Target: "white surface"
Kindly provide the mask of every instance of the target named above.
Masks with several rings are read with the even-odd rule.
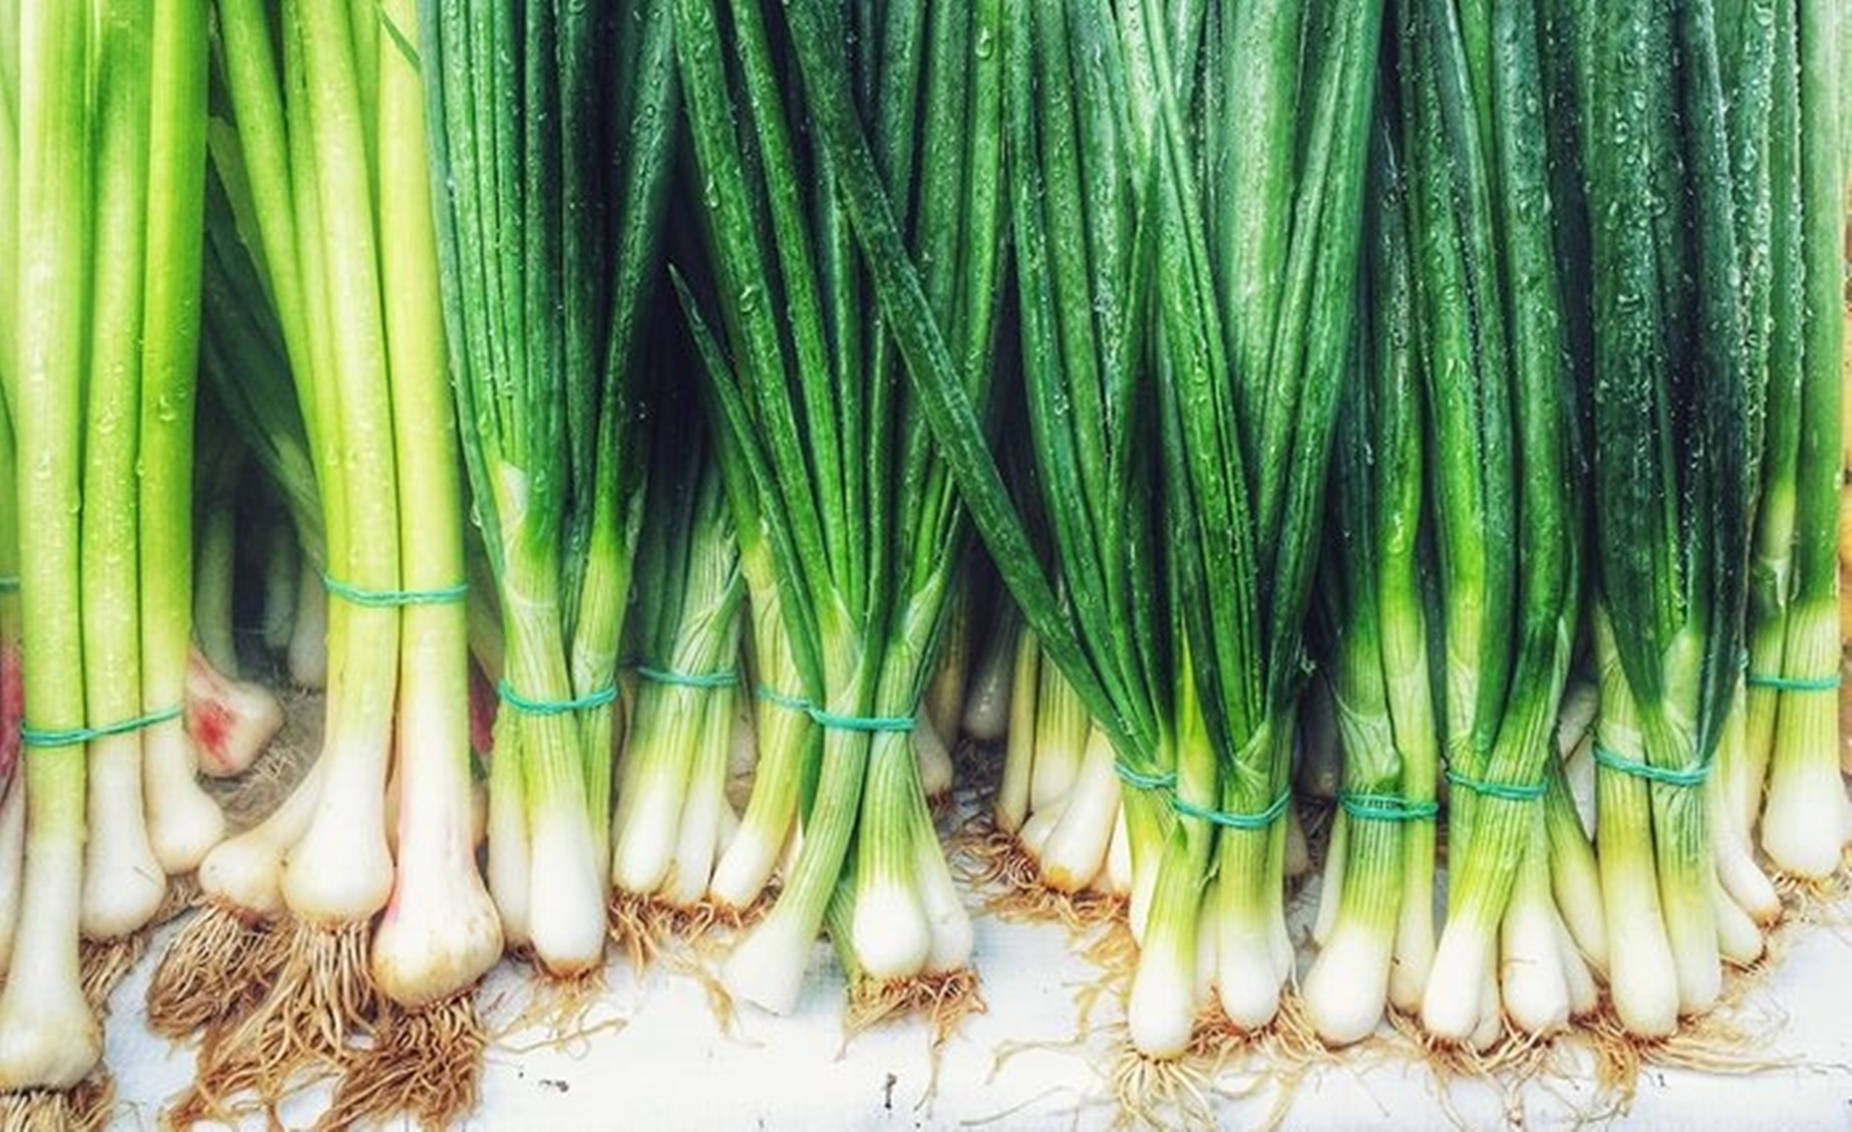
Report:
[[[1110,1061],[1111,1035],[1096,1032],[1090,1051],[1029,1049],[996,1066],[997,1050],[1010,1042],[1065,1042],[1077,1033],[1075,991],[1100,976],[1058,926],[1005,924],[985,915],[978,919],[978,959],[990,1012],[970,1018],[944,1048],[936,1094],[929,1096],[928,1034],[920,1022],[893,1024],[859,1035],[844,1048],[839,1022],[842,987],[826,947],[819,945],[799,1008],[786,1019],[743,1010],[732,1035],[723,1033],[698,982],[656,968],[638,982],[626,960],[613,963],[604,995],[584,1019],[596,1032],[573,1043],[530,1048],[549,1037],[541,1030],[509,1035],[489,1051],[482,1104],[468,1128],[573,1132],[583,1129],[1104,1128],[1117,1116],[1099,1073]],[[1796,1065],[1744,1078],[1647,1068],[1625,1127],[1632,1129],[1852,1129],[1852,929],[1842,924],[1798,928],[1780,969],[1748,999],[1750,1026],[1772,1035],[1772,1044],[1744,1056],[1796,1058]],[[1295,1092],[1285,1125],[1294,1128],[1481,1128],[1521,1122],[1531,1128],[1568,1127],[1603,1107],[1591,1083],[1559,1078],[1525,1087],[1517,1114],[1487,1085],[1457,1082],[1447,1093],[1457,1117],[1448,1117],[1431,1072],[1404,1059],[1350,1057],[1307,1078]],[[136,1021],[153,960],[170,927],[113,998],[106,1055],[120,1091],[120,1129],[156,1129],[159,1110],[191,1079],[192,1051],[149,1036]],[[492,975],[481,998],[491,1019],[512,1016],[525,985],[505,964]],[[1270,1086],[1249,1099],[1224,1101],[1218,1109],[1223,1127],[1252,1127],[1265,1119],[1274,1101]],[[324,1098],[310,1097],[282,1113],[290,1128],[310,1125]],[[1096,1024],[1116,1021],[1118,1005],[1109,995],[1095,1012]],[[1224,1075],[1224,1085],[1241,1086],[1246,1066]]]

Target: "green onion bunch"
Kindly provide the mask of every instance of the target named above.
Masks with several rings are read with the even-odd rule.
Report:
[[[796,821],[801,837],[775,903],[731,953],[722,975],[731,992],[779,1012],[793,1008],[812,944],[824,922],[861,1003],[907,1002],[915,988],[964,978],[973,938],[933,827],[910,738],[944,635],[965,526],[952,481],[902,374],[897,342],[945,326],[958,353],[956,387],[967,405],[987,399],[1001,249],[1000,9],[891,4],[874,23],[869,10],[818,2],[776,10],[753,1],[678,0],[673,6],[707,254],[707,281],[684,280],[683,297],[702,357],[707,395],[738,531],[749,532],[740,549],[751,602],[760,602],[765,574],[751,559],[768,551],[788,666],[759,609],[752,613],[762,722],[774,708],[812,736],[795,758],[761,747],[753,798],[733,851],[752,854],[756,882]],[[925,309],[889,318],[872,300],[882,272],[907,271],[912,257],[927,265]],[[864,204],[903,202],[893,248],[858,248],[852,219]],[[873,145],[844,154],[836,144],[857,131],[857,115],[874,124]],[[739,900],[755,888],[741,883],[725,899]]]
[[[643,509],[647,434],[640,426],[638,363],[650,293],[660,274],[659,245],[677,125],[676,79],[667,5],[624,4],[607,19],[581,5],[485,0],[465,5],[423,4],[420,11],[422,73],[426,76],[450,366],[473,506],[498,596],[504,650],[490,779],[488,875],[507,945],[526,948],[550,975],[574,977],[602,964],[610,886],[613,750],[618,739],[617,668]]]

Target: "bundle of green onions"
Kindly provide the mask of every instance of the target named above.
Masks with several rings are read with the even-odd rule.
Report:
[[[1750,584],[1745,766],[1732,784],[1730,826],[1744,842],[1760,818],[1760,845],[1777,870],[1816,881],[1835,872],[1847,836],[1836,789],[1839,679],[1837,530],[1840,475],[1832,456],[1842,448],[1843,350],[1840,279],[1846,153],[1852,150],[1836,94],[1846,67],[1836,35],[1847,21],[1831,4],[1782,2],[1771,20],[1775,74],[1765,177],[1755,185],[1768,199],[1753,217],[1764,229],[1744,233],[1745,290],[1754,290],[1748,341],[1754,380],[1767,380],[1761,483]],[[1726,64],[1749,56],[1759,25],[1747,34],[1720,27]],[[1732,116],[1731,142],[1762,135],[1745,127]]]
[[[657,254],[677,123],[676,74],[667,5],[627,5],[609,21],[582,5],[484,0],[462,5],[423,5],[421,56],[432,108],[432,147],[451,369],[475,513],[499,595],[506,644],[491,770],[488,875],[507,944],[526,949],[554,977],[576,977],[601,967],[610,887],[612,754],[617,734],[617,652],[628,606],[645,477],[635,371],[649,293],[661,268]]]
[[[1717,1001],[1724,960],[1747,964],[1764,949],[1757,921],[1777,911],[1744,845],[1760,792],[1761,751],[1774,744],[1760,841],[1775,865],[1819,876],[1835,867],[1843,836],[1834,742],[1837,576],[1832,544],[1837,473],[1824,468],[1839,451],[1838,239],[1842,194],[1834,6],[1783,2],[1757,20],[1745,8],[1697,2],[1670,13],[1651,5],[1627,5],[1610,21],[1585,29],[1591,53],[1587,169],[1594,293],[1595,510],[1598,553],[1596,631],[1604,683],[1599,734],[1601,866],[1613,944],[1612,1000],[1629,1032],[1657,1038]],[[1616,59],[1676,58],[1676,67],[1612,70]],[[1744,679],[1745,592],[1753,598]],[[1667,209],[1645,209],[1638,192],[1659,194]],[[1726,785],[1706,788],[1718,760]],[[1746,723],[1734,722],[1748,684]],[[1739,768],[1730,748],[1748,743]],[[1611,129],[1621,145],[1596,144]]]
[[[1335,413],[1352,352],[1368,135],[1382,14],[1380,5],[1291,5],[1227,12],[1220,36],[1206,23],[1176,28],[1147,0],[1133,55],[1151,104],[1158,260],[1189,267],[1159,274],[1156,293],[1165,331],[1157,372],[1165,499],[1179,584],[1177,822],[1166,842],[1128,1010],[1134,1041],[1148,1054],[1181,1052],[1205,983],[1211,982],[1225,1023],[1245,1032],[1271,1023],[1293,964],[1283,909],[1289,760],[1304,665],[1301,632],[1312,577]],[[1212,940],[1213,975],[1196,967]],[[1202,86],[1190,80],[1201,52]],[[1212,183],[1200,170],[1222,170]]]
[[[377,1083],[403,1078],[405,1060],[439,1059],[467,1096],[481,1049],[467,991],[501,952],[500,929],[476,868],[471,827],[470,723],[461,490],[445,367],[421,80],[398,29],[415,26],[408,2],[396,0],[357,25],[318,0],[273,11],[259,3],[230,0],[218,6],[219,53],[232,127],[214,131],[213,160],[255,272],[234,282],[236,303],[273,313],[305,427],[319,503],[328,609],[329,680],[322,754],[291,796],[262,824],[219,847],[200,868],[209,902],[165,959],[195,1000],[182,1016],[213,1024],[189,1110],[212,1113],[243,1089],[270,1103],[308,1072],[347,1067],[362,1110],[423,1103]],[[260,338],[233,336],[221,344],[235,365]],[[401,786],[388,838],[387,776]],[[365,1031],[374,1039],[359,1059],[347,1041]]]
[[[877,314],[867,280],[916,256],[930,266],[927,329],[943,321],[957,344],[960,394],[981,404],[987,396],[1001,238],[999,8],[892,4],[876,25],[860,7],[796,4],[774,25],[766,4],[676,0],[676,31],[717,305],[726,343],[709,331],[691,286],[682,289],[701,352],[722,460],[744,470],[748,490],[733,490],[736,529],[765,531],[795,683],[762,687],[767,699],[822,735],[791,770],[761,758],[755,791],[795,795],[802,838],[773,907],[734,950],[722,973],[732,993],[781,1013],[794,1006],[810,949],[826,917],[861,1011],[873,1015],[909,1005],[923,987],[943,1010],[965,1004],[972,933],[936,837],[909,737],[935,664],[963,534],[962,510],[914,398],[902,387],[895,341],[921,328]],[[850,224],[859,200],[910,201],[902,246],[858,255]],[[800,146],[806,110],[812,139],[842,137],[860,114],[875,124],[879,157]],[[769,838],[744,850],[764,862],[785,834],[774,822],[754,823],[751,808],[739,835]],[[772,37],[789,44],[805,81],[776,69]]]
[[[84,1120],[70,1093],[96,1066],[101,1038],[88,993],[101,997],[121,970],[79,971],[79,940],[126,947],[97,955],[132,955],[134,942],[165,904],[168,875],[189,872],[222,834],[222,816],[194,779],[195,750],[185,724],[191,630],[193,404],[205,133],[205,8],[201,2],[0,11],[10,51],[0,72],[8,265],[7,353],[0,367],[8,403],[10,476],[19,513],[38,517],[18,530],[18,622],[26,655],[23,682],[31,717],[14,721],[25,750],[20,772],[6,774],[7,970],[0,1000],[0,1103],[9,1122]]]
[[[1375,1030],[1388,1000],[1404,1011],[1418,1009],[1434,958],[1433,902],[1440,736],[1430,680],[1422,534],[1429,507],[1425,490],[1424,394],[1403,175],[1393,131],[1381,114],[1373,136],[1366,263],[1359,312],[1355,378],[1341,415],[1333,460],[1331,512],[1318,586],[1320,615],[1341,760],[1341,777],[1314,934],[1321,951],[1302,984],[1309,1016],[1320,1037],[1333,1045],[1358,1041]]]
[[[1450,784],[1448,912],[1421,1004],[1422,1023],[1439,1040],[1486,1046],[1501,1033],[1503,1018],[1519,1031],[1545,1034],[1595,1002],[1585,960],[1602,963],[1602,931],[1574,914],[1595,899],[1592,892],[1568,891],[1560,913],[1555,884],[1589,876],[1586,870],[1552,869],[1552,843],[1574,846],[1583,837],[1578,826],[1553,839],[1552,822],[1574,821],[1573,810],[1545,798],[1562,787],[1552,736],[1572,654],[1578,612],[1578,444],[1552,221],[1548,135],[1538,92],[1544,77],[1539,7],[1527,0],[1505,0],[1486,6],[1419,0],[1396,6],[1398,104],[1409,178],[1408,209],[1420,362],[1426,384],[1439,595],[1440,721]]]
[[[1132,929],[1142,930],[1169,815],[1160,796],[1137,788],[1173,782],[1172,660],[1167,647],[1172,588],[1160,584],[1155,423],[1147,398],[1151,382],[1149,288],[1154,228],[1140,218],[1144,140],[1121,126],[1132,119],[1115,24],[1052,7],[1017,3],[1007,9],[1008,135],[1013,155],[1011,213],[1017,260],[1022,378],[1031,457],[1013,453],[1012,478],[1049,564],[1045,582],[1038,554],[991,548],[1029,623],[1016,642],[1007,761],[997,807],[1000,827],[1014,832],[1048,889],[1073,894],[1099,882],[1129,893]]]
[[[739,685],[740,609],[744,594],[732,519],[719,466],[699,441],[657,444],[636,574],[639,602],[637,692],[625,745],[613,831],[614,913],[625,934],[646,928],[651,904],[688,912],[700,906],[707,896],[715,862],[737,823],[726,797]],[[700,437],[698,419],[670,412],[673,402],[652,405],[652,418],[672,434]]]

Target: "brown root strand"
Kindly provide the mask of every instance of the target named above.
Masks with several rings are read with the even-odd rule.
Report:
[[[265,997],[249,1015],[209,1029],[199,1055],[194,1085],[179,1101],[172,1119],[182,1127],[202,1119],[231,1120],[257,1110],[269,1111],[290,1092],[342,1071],[353,1058],[349,1038],[365,1030],[377,1004],[368,959],[370,925],[364,921],[329,927],[298,923],[290,933],[288,958]]]
[[[147,1023],[155,1033],[177,1040],[253,1010],[289,958],[290,933],[269,922],[254,919],[210,900],[181,929],[156,968],[147,993]]]
[[[720,937],[729,937],[761,920],[775,898],[776,890],[768,887],[752,904],[740,909],[705,899],[692,905],[678,905],[653,894],[638,894],[620,890],[613,891],[608,908],[609,936],[625,953],[637,973],[660,959],[688,961]]]
[[[575,975],[561,976],[548,971],[528,953],[514,956],[533,965],[528,978],[521,981],[521,1005],[506,1021],[490,1030],[489,1041],[517,1053],[544,1048],[572,1051],[587,1048],[586,1042],[592,1035],[628,1024],[623,1018],[610,1018],[595,1022],[587,1021],[593,1009],[605,1000],[606,981],[603,968],[595,968]],[[505,1039],[528,1029],[542,1029],[548,1037],[523,1046],[511,1046]],[[496,1008],[508,997],[502,994],[491,1006]]]
[[[0,1132],[99,1132],[108,1126],[116,1101],[115,1081],[100,1068],[71,1090],[49,1090],[39,1089],[0,1093]]]
[[[201,898],[201,890],[196,874],[189,873],[169,878],[161,905],[157,909],[150,922],[152,926],[160,926],[175,920],[198,904]]]
[[[915,1014],[923,1015],[929,1029],[929,1066],[927,1087],[915,1107],[927,1108],[936,1094],[944,1044],[967,1016],[987,1011],[977,971],[967,967],[951,971],[926,974],[901,979],[879,980],[864,977],[851,981],[843,1023],[845,1047],[860,1032],[883,1022]]]
[[[82,940],[80,952],[80,980],[83,993],[92,1010],[101,1018],[107,1014],[108,1000],[115,989],[134,967],[146,950],[149,932],[143,930],[112,940],[102,941]]]
[[[1039,861],[1023,847],[1015,835],[997,828],[992,817],[983,813],[952,837],[949,848],[958,865],[961,878],[984,895],[984,909],[1005,922],[1058,922],[1077,934],[1088,933],[1103,925],[1125,921],[1128,903],[1124,896],[1089,889],[1070,893],[1049,887],[1043,880]]]
[[[914,1014],[924,1015],[930,1028],[932,1048],[937,1051],[968,1015],[987,1011],[977,972],[969,967],[951,971],[890,980],[860,979],[852,982],[843,1024],[846,1039],[884,1021]]]
[[[1227,1121],[1226,1104],[1266,1096],[1267,1108],[1255,1119],[1242,1121],[1246,1125],[1269,1130],[1281,1126],[1301,1085],[1316,1068],[1337,1063],[1337,1057],[1323,1047],[1297,994],[1284,995],[1274,1020],[1257,1029],[1243,1029],[1231,1023],[1214,1003],[1197,1018],[1185,1053],[1174,1059],[1150,1058],[1135,1050],[1118,1022],[1117,1051],[1107,1075],[1109,1091],[1121,1121],[1140,1128],[1207,1127]]]
[[[408,1115],[426,1129],[438,1130],[456,1127],[476,1106],[487,1036],[479,1021],[471,992],[464,992],[429,1006],[410,1011],[389,1001],[383,1002],[371,1043],[352,1058],[335,1092],[331,1107],[314,1125],[318,1132],[383,1125],[391,1116]]]

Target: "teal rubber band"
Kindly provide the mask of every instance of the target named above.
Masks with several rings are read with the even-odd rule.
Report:
[[[834,714],[812,704],[806,708],[806,714],[815,722],[824,728],[849,731],[898,733],[911,731],[916,726],[913,716],[865,717]]]
[[[775,706],[791,711],[807,715],[812,711],[812,704],[806,698],[781,692],[762,684],[755,687],[755,695],[760,699]]]
[[[1439,804],[1434,801],[1410,801],[1395,795],[1366,793],[1339,793],[1338,802],[1343,812],[1354,819],[1397,822],[1432,820],[1439,814]]]
[[[467,594],[467,583],[426,590],[396,590],[378,591],[356,587],[324,572],[322,579],[328,593],[355,605],[371,608],[393,608],[411,605],[440,604],[463,600]]]
[[[1139,789],[1150,790],[1162,790],[1174,787],[1177,780],[1176,772],[1163,772],[1155,774],[1147,774],[1121,761],[1115,761],[1114,766],[1115,773],[1126,784]]]
[[[78,745],[100,738],[131,733],[180,718],[184,712],[182,706],[175,706],[96,728],[86,727],[66,729],[41,729],[23,725],[20,730],[22,744],[29,747],[50,748]]]
[[[18,575],[0,577],[0,593],[7,593],[18,592],[21,587],[21,580]]]
[[[1266,809],[1257,813],[1236,813],[1200,808],[1175,795],[1170,795],[1169,802],[1172,809],[1180,815],[1199,819],[1230,829],[1250,831],[1267,829],[1284,814],[1291,800],[1291,791],[1287,789],[1282,791]]]
[[[1594,760],[1600,766],[1631,776],[1674,787],[1692,787],[1704,784],[1709,776],[1710,764],[1706,762],[1690,768],[1678,769],[1659,767],[1621,755],[1598,744],[1594,748]]]
[[[1524,785],[1501,783],[1478,780],[1449,769],[1446,774],[1447,782],[1483,796],[1511,801],[1531,801],[1542,797],[1548,787],[1546,782]]]
[[[731,670],[724,670],[708,673],[690,673],[668,668],[659,668],[638,663],[634,670],[640,678],[659,684],[702,689],[718,689],[735,687],[739,682],[738,672]]]
[[[1749,687],[1766,688],[1782,691],[1803,692],[1829,691],[1838,689],[1841,684],[1841,676],[1836,673],[1827,677],[1807,678],[1750,673],[1744,680]]]
[[[530,699],[516,692],[504,679],[497,686],[498,694],[503,701],[515,708],[528,714],[546,716],[561,715],[608,705],[616,701],[618,690],[614,684],[574,698],[561,701],[554,701]]]
[[[803,697],[781,692],[763,685],[755,687],[755,694],[758,698],[781,708],[803,714],[823,728],[851,731],[900,733],[912,731],[916,722],[913,716],[867,717],[834,714],[821,708]]]

